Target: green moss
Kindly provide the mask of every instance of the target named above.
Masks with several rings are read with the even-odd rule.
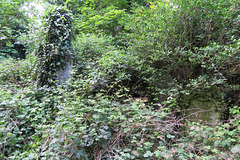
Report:
[[[192,92],[192,93],[184,98],[184,103],[183,110],[184,108],[183,114],[186,118],[187,120],[192,121],[213,125],[220,121],[221,117],[220,118],[220,113],[222,109],[224,106],[221,102],[221,98],[220,96],[221,94],[219,90],[216,86],[212,86],[212,87]]]

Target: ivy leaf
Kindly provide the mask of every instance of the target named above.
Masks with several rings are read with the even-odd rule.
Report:
[[[213,149],[212,151],[213,153],[218,154],[218,150],[217,149]]]
[[[174,138],[176,136],[168,134],[167,133],[167,138]]]
[[[150,157],[154,154],[150,151],[148,151],[142,156],[146,157]]]

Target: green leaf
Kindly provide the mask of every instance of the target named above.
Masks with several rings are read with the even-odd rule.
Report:
[[[213,153],[218,154],[218,150],[217,149],[213,149],[212,151]]]
[[[169,134],[167,134],[167,138],[174,138],[176,136]]]
[[[99,115],[94,114],[93,117],[94,119],[98,119],[99,117]]]
[[[148,151],[142,156],[146,157],[150,157],[154,154],[150,151]]]

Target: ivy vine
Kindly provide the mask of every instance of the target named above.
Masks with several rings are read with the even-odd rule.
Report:
[[[64,68],[67,64],[74,56],[71,45],[71,40],[72,36],[71,32],[72,26],[72,20],[71,15],[65,8],[61,7],[56,7],[51,9],[46,16],[46,20],[44,26],[44,31],[45,35],[43,43],[39,47],[37,51],[38,60],[37,79],[37,84],[38,88],[45,86],[54,86],[56,79],[56,72]]]

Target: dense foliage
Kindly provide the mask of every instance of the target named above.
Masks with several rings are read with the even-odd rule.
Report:
[[[71,45],[71,39],[72,35],[71,31],[72,25],[72,21],[71,16],[66,9],[62,8],[55,8],[50,11],[49,12],[47,17],[46,18],[46,22],[44,25],[44,30],[45,36],[42,45],[40,42],[40,45],[37,51],[38,61],[37,68],[38,66],[37,84],[38,88],[45,86],[52,86],[54,82],[55,84],[56,78],[56,72],[60,70],[66,66],[69,61],[73,58],[73,55]]]
[[[29,29],[25,26],[28,31],[17,36],[19,40],[28,46],[29,55],[24,59],[7,58],[7,54],[3,54],[5,59],[1,60],[0,71],[0,159],[36,160],[63,159],[196,159],[240,159],[240,55],[239,51],[240,41],[240,2],[233,0],[225,1],[204,0],[192,1],[182,0],[164,1],[160,0],[152,1],[133,1],[123,0],[119,1],[81,0],[50,0],[43,3],[47,4],[45,8],[49,7],[42,18],[29,21]],[[72,77],[62,85],[54,85],[54,74],[49,73],[51,68],[63,67],[68,58],[72,58],[73,52],[74,56]],[[0,40],[5,40],[0,45],[0,54],[5,50],[12,48],[5,37],[10,36],[3,28],[8,29],[18,27],[25,18],[20,16],[18,23],[7,23],[6,19],[1,25]],[[209,114],[208,110],[220,113],[215,117],[215,122],[202,119],[201,114]],[[0,12],[10,16],[16,11],[9,10],[4,12],[2,6]],[[191,108],[191,106],[206,104],[207,108]],[[46,74],[48,78],[39,79],[39,73]],[[41,88],[37,87],[38,82],[42,83]],[[6,6],[8,2],[0,4]],[[49,81],[51,85],[45,86]]]
[[[28,19],[27,18],[24,14],[22,9],[21,8],[26,1],[21,0],[17,0],[13,2],[11,1],[4,1],[0,3],[0,14],[1,18],[0,23],[0,59],[3,59],[11,56],[17,58],[25,58],[25,47],[21,44],[19,40],[18,41],[19,34],[25,32],[25,27],[26,27],[28,23]]]

